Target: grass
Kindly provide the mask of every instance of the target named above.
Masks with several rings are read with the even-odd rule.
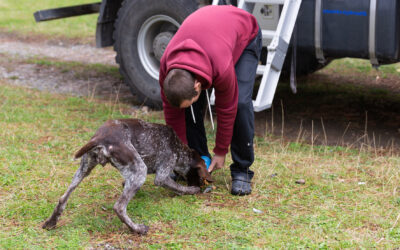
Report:
[[[229,194],[230,174],[227,168],[215,173],[214,178],[217,189],[211,193],[192,196],[177,196],[168,190],[152,185],[153,176],[149,176],[145,184],[128,206],[128,213],[133,220],[150,226],[150,233],[143,237],[131,234],[113,213],[112,208],[121,191],[121,178],[118,172],[109,166],[96,168],[82,183],[72,195],[57,228],[51,231],[41,230],[40,225],[51,213],[59,198],[67,187],[80,162],[72,160],[73,153],[89,139],[97,128],[107,119],[133,116],[153,122],[163,122],[162,114],[158,112],[143,113],[120,103],[42,93],[34,90],[12,86],[4,80],[0,80],[0,249],[58,248],[104,248],[109,245],[121,248],[225,248],[311,248],[316,249],[345,248],[394,248],[400,245],[400,212],[399,177],[400,157],[392,151],[345,148],[340,146],[327,146],[309,145],[300,141],[290,142],[274,136],[259,137],[255,139],[256,160],[252,168],[256,172],[253,187],[253,194],[247,197],[234,197]],[[2,0],[0,4],[0,30],[21,34],[80,39],[93,39],[97,15],[91,15],[58,20],[36,24],[32,13],[38,10],[93,2],[84,0],[80,1],[18,1]],[[324,71],[328,72],[369,77],[376,78],[376,72],[369,67],[367,61],[347,59],[332,62]],[[116,69],[99,65],[89,67],[75,62],[67,63],[45,58],[33,58],[28,62],[83,74],[87,71],[108,74],[116,74]],[[381,67],[381,78],[399,77],[400,67],[397,64]],[[320,96],[311,90],[310,100]],[[298,179],[305,179],[305,185],[295,184]],[[212,143],[213,135],[208,125],[208,136]],[[369,93],[367,89],[365,96],[377,96],[377,92]],[[226,166],[231,162],[228,154]]]
[[[9,0],[2,0],[0,3],[0,30],[21,34],[25,34],[30,36],[35,35],[39,35],[52,36],[85,40],[94,37],[97,18],[98,14],[87,15],[50,21],[46,22],[36,23],[34,19],[33,13],[39,10],[69,6],[89,3],[93,3],[93,0],[64,0],[54,1],[50,0],[32,1],[23,1],[19,0],[15,1]]]
[[[370,61],[361,59],[343,58],[344,59],[334,61],[327,67],[330,68],[347,68],[352,71],[356,69],[358,73],[365,73],[376,72],[373,67],[371,67]],[[379,70],[384,73],[395,74],[395,75],[400,76],[400,65],[398,64],[391,64],[387,65],[379,66]]]
[[[149,234],[143,237],[131,234],[113,213],[112,206],[121,191],[121,178],[118,172],[109,166],[97,168],[74,192],[56,229],[51,231],[42,230],[39,225],[50,215],[59,197],[66,189],[79,163],[71,159],[73,153],[89,139],[97,127],[110,118],[130,117],[129,107],[114,103],[90,101],[83,98],[53,95],[0,83],[0,128],[0,218],[2,226],[0,230],[0,248],[6,249],[39,248],[82,248],[111,246],[125,248],[320,248],[392,248],[400,244],[400,229],[398,222],[400,211],[400,197],[398,191],[400,158],[394,154],[341,147],[312,146],[298,142],[287,142],[275,137],[257,137],[255,141],[256,160],[252,169],[256,172],[252,195],[247,197],[234,197],[229,194],[230,176],[227,168],[214,174],[217,189],[212,194],[176,197],[171,191],[156,187],[152,184],[153,176],[149,176],[145,184],[128,206],[128,213],[135,221],[147,224],[151,228]],[[163,122],[161,112],[142,113],[136,110],[135,116],[153,122]],[[307,182],[303,185],[294,183],[300,178]],[[213,137],[208,125],[209,138]],[[259,209],[261,213],[254,212],[252,208]]]
[[[346,75],[353,75],[360,76],[360,72],[364,77],[371,78],[383,78],[383,79],[391,77],[400,77],[400,63],[391,64],[385,65],[380,66],[377,70],[371,66],[370,61],[363,59],[345,58],[333,60],[327,67],[323,69],[324,72],[345,74]]]

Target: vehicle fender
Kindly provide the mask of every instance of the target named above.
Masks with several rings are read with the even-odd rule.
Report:
[[[102,0],[98,19],[96,29],[96,46],[100,48],[103,47],[112,46],[114,43],[113,35],[114,29],[114,23],[117,18],[118,10],[120,9],[123,0]]]

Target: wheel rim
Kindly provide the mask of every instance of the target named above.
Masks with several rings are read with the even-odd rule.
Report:
[[[159,79],[159,70],[160,64],[159,60],[155,57],[153,49],[153,42],[157,35],[162,32],[162,27],[166,25],[174,25],[177,29],[181,25],[174,19],[168,16],[164,15],[154,15],[146,20],[143,24],[139,31],[137,44],[139,57],[142,65],[148,74],[152,77],[157,80]]]

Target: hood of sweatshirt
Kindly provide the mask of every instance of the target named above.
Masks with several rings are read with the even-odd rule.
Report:
[[[201,47],[201,46],[191,39],[186,39],[177,44],[176,42],[175,46],[169,47],[165,54],[166,58],[165,57],[167,63],[166,68],[166,72],[172,69],[176,68],[188,70],[206,81],[202,81],[203,89],[206,89],[211,87],[213,80],[213,69],[211,61],[207,54]]]

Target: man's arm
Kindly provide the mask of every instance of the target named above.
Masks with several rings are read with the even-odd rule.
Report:
[[[214,149],[215,154],[209,167],[208,171],[210,172],[224,167],[225,159],[230,144],[232,139],[233,129],[237,111],[238,89],[237,81],[234,66],[232,60],[224,74],[222,74],[220,79],[216,79],[215,83],[214,83],[216,100],[215,107],[217,114],[217,126],[216,145]]]
[[[227,154],[229,146],[231,142],[232,138],[234,123],[236,117],[238,98],[238,88],[234,65],[232,60],[230,64],[227,68],[223,74],[216,80],[214,84],[216,101],[215,102],[215,108],[217,115],[217,126],[216,141],[216,145],[214,149],[214,153],[221,156]]]

